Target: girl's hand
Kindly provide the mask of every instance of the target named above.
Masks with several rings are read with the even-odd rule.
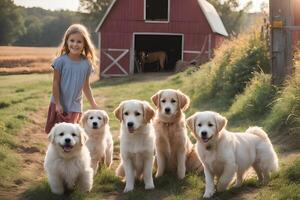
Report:
[[[63,109],[61,105],[62,104],[54,104],[57,106],[55,108],[57,113],[59,114],[63,114]]]
[[[97,104],[93,104],[95,105],[92,105],[92,109],[95,109],[100,110],[100,108]]]

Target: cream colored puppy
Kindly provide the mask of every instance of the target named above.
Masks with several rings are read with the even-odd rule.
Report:
[[[252,166],[256,172],[260,181],[266,183],[269,179],[270,172],[278,170],[278,158],[269,139],[267,134],[259,127],[251,127],[247,129],[245,133],[236,133],[230,132],[225,129],[227,122],[226,118],[215,112],[208,111],[204,112],[198,112],[187,119],[187,123],[197,141],[198,153],[204,166],[205,180],[206,187],[205,189],[204,198],[212,197],[215,192],[214,178],[217,177],[217,191],[222,191],[226,189],[232,180],[235,174],[237,177],[235,185],[237,187],[241,186],[243,179],[244,173]]]
[[[97,173],[99,165],[104,164],[108,167],[110,167],[112,163],[113,153],[113,141],[109,125],[109,118],[107,113],[103,110],[87,110],[83,116],[82,122],[84,130],[88,134],[89,138],[86,144],[90,152],[92,161],[91,165],[93,169],[95,174]]]
[[[93,181],[93,169],[90,167],[91,163],[91,159],[89,151],[85,144],[88,137],[82,128],[78,124],[74,124],[62,122],[55,125],[51,130],[48,137],[50,142],[45,158],[44,165],[45,170],[47,174],[49,184],[52,192],[56,194],[63,194],[65,190],[65,186],[69,189],[73,189],[75,183],[79,185],[79,189],[82,191],[90,191],[92,187]]]
[[[126,184],[124,192],[128,192],[134,189],[135,178],[143,178],[145,185],[145,189],[153,189],[154,187],[153,179],[152,174],[154,154],[154,131],[151,120],[154,115],[154,111],[148,102],[144,101],[136,100],[128,100],[120,103],[120,105],[116,108],[114,112],[115,116],[119,119],[121,123],[120,134],[120,145],[121,163],[116,171],[117,175],[123,177],[125,171],[125,178]]]
[[[156,177],[162,176],[166,170],[172,171],[176,173],[179,179],[184,179],[186,171],[196,170],[200,171],[204,170],[193,145],[190,140],[187,134],[187,131],[184,112],[189,106],[190,101],[189,97],[178,90],[167,89],[158,91],[151,99],[157,108],[154,120],[153,121],[154,126],[156,135],[155,146],[156,144],[156,152],[157,168]]]

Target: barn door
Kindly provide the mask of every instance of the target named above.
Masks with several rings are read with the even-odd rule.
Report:
[[[110,63],[109,65],[105,66],[105,68],[102,72],[101,75],[104,76],[119,76],[128,75],[128,72],[126,71],[124,66],[122,66],[120,60],[126,56],[129,51],[128,49],[102,49],[102,53],[109,59]],[[115,66],[123,73],[121,74],[116,74],[108,73],[109,70],[114,67]]]

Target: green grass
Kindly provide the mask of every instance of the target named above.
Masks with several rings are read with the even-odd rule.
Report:
[[[268,187],[263,187],[258,193],[255,197],[255,199],[263,200],[266,199],[286,200],[287,199],[292,200],[296,200],[300,199],[300,165],[300,157],[298,157],[298,158],[287,161],[288,162],[281,166],[281,171],[277,174],[276,174],[268,185]]]
[[[300,127],[300,72],[295,74],[295,77],[290,78],[286,83],[286,87],[279,91],[279,97],[273,101],[272,111],[266,120],[266,125],[272,129],[278,132],[283,131],[281,130],[289,129],[290,133],[293,134],[299,135]]]
[[[242,94],[236,96],[234,101],[228,110],[226,114],[231,124],[239,124],[243,121],[248,121],[257,125],[263,125],[262,124],[262,120],[258,119],[264,119],[269,112],[270,114],[271,107],[271,103],[275,97],[276,92],[276,88],[271,84],[271,77],[269,74],[259,73],[255,73],[254,77],[251,80],[246,87],[245,90]],[[261,121],[258,124],[257,121]]]
[[[13,184],[14,180],[17,179],[20,175],[21,168],[20,159],[15,149],[21,144],[15,138],[17,137],[20,130],[25,124],[30,122],[30,113],[35,112],[42,106],[46,105],[49,100],[49,96],[51,80],[51,75],[47,74],[41,75],[31,74],[33,75],[22,75],[0,76],[0,152],[0,176],[1,182],[0,187],[7,187]]]

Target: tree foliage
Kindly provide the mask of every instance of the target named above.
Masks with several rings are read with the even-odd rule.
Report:
[[[17,6],[16,7],[12,1],[13,0],[1,0],[0,3],[0,45],[2,45],[11,44],[15,39],[16,38],[24,32],[24,22],[22,17],[20,11]]]
[[[67,11],[50,11],[40,8],[26,8],[20,7],[21,10],[23,10],[26,28],[24,32],[15,42],[16,45],[20,45],[25,46],[29,45],[32,46],[56,46],[60,43],[64,33],[69,26],[74,23],[81,23],[81,19],[79,15],[75,12]]]
[[[89,14],[87,17],[98,20],[104,15],[104,12],[108,6],[109,6],[112,1],[113,0],[80,0],[80,10],[83,12],[88,12]]]
[[[90,31],[91,29],[91,36],[93,40],[93,41],[97,41],[98,35],[94,31],[97,27],[98,24],[104,15],[106,11],[110,4],[111,4],[112,0],[80,0],[80,6],[79,10],[81,11],[81,16],[84,21],[89,22],[87,23],[87,27]]]
[[[226,0],[222,1],[218,0],[208,0],[216,9],[222,20],[225,27],[227,31],[230,35],[235,35],[239,33],[240,32],[240,28],[243,22],[245,14],[249,9],[251,5],[251,1],[243,8],[239,10],[239,0]]]

